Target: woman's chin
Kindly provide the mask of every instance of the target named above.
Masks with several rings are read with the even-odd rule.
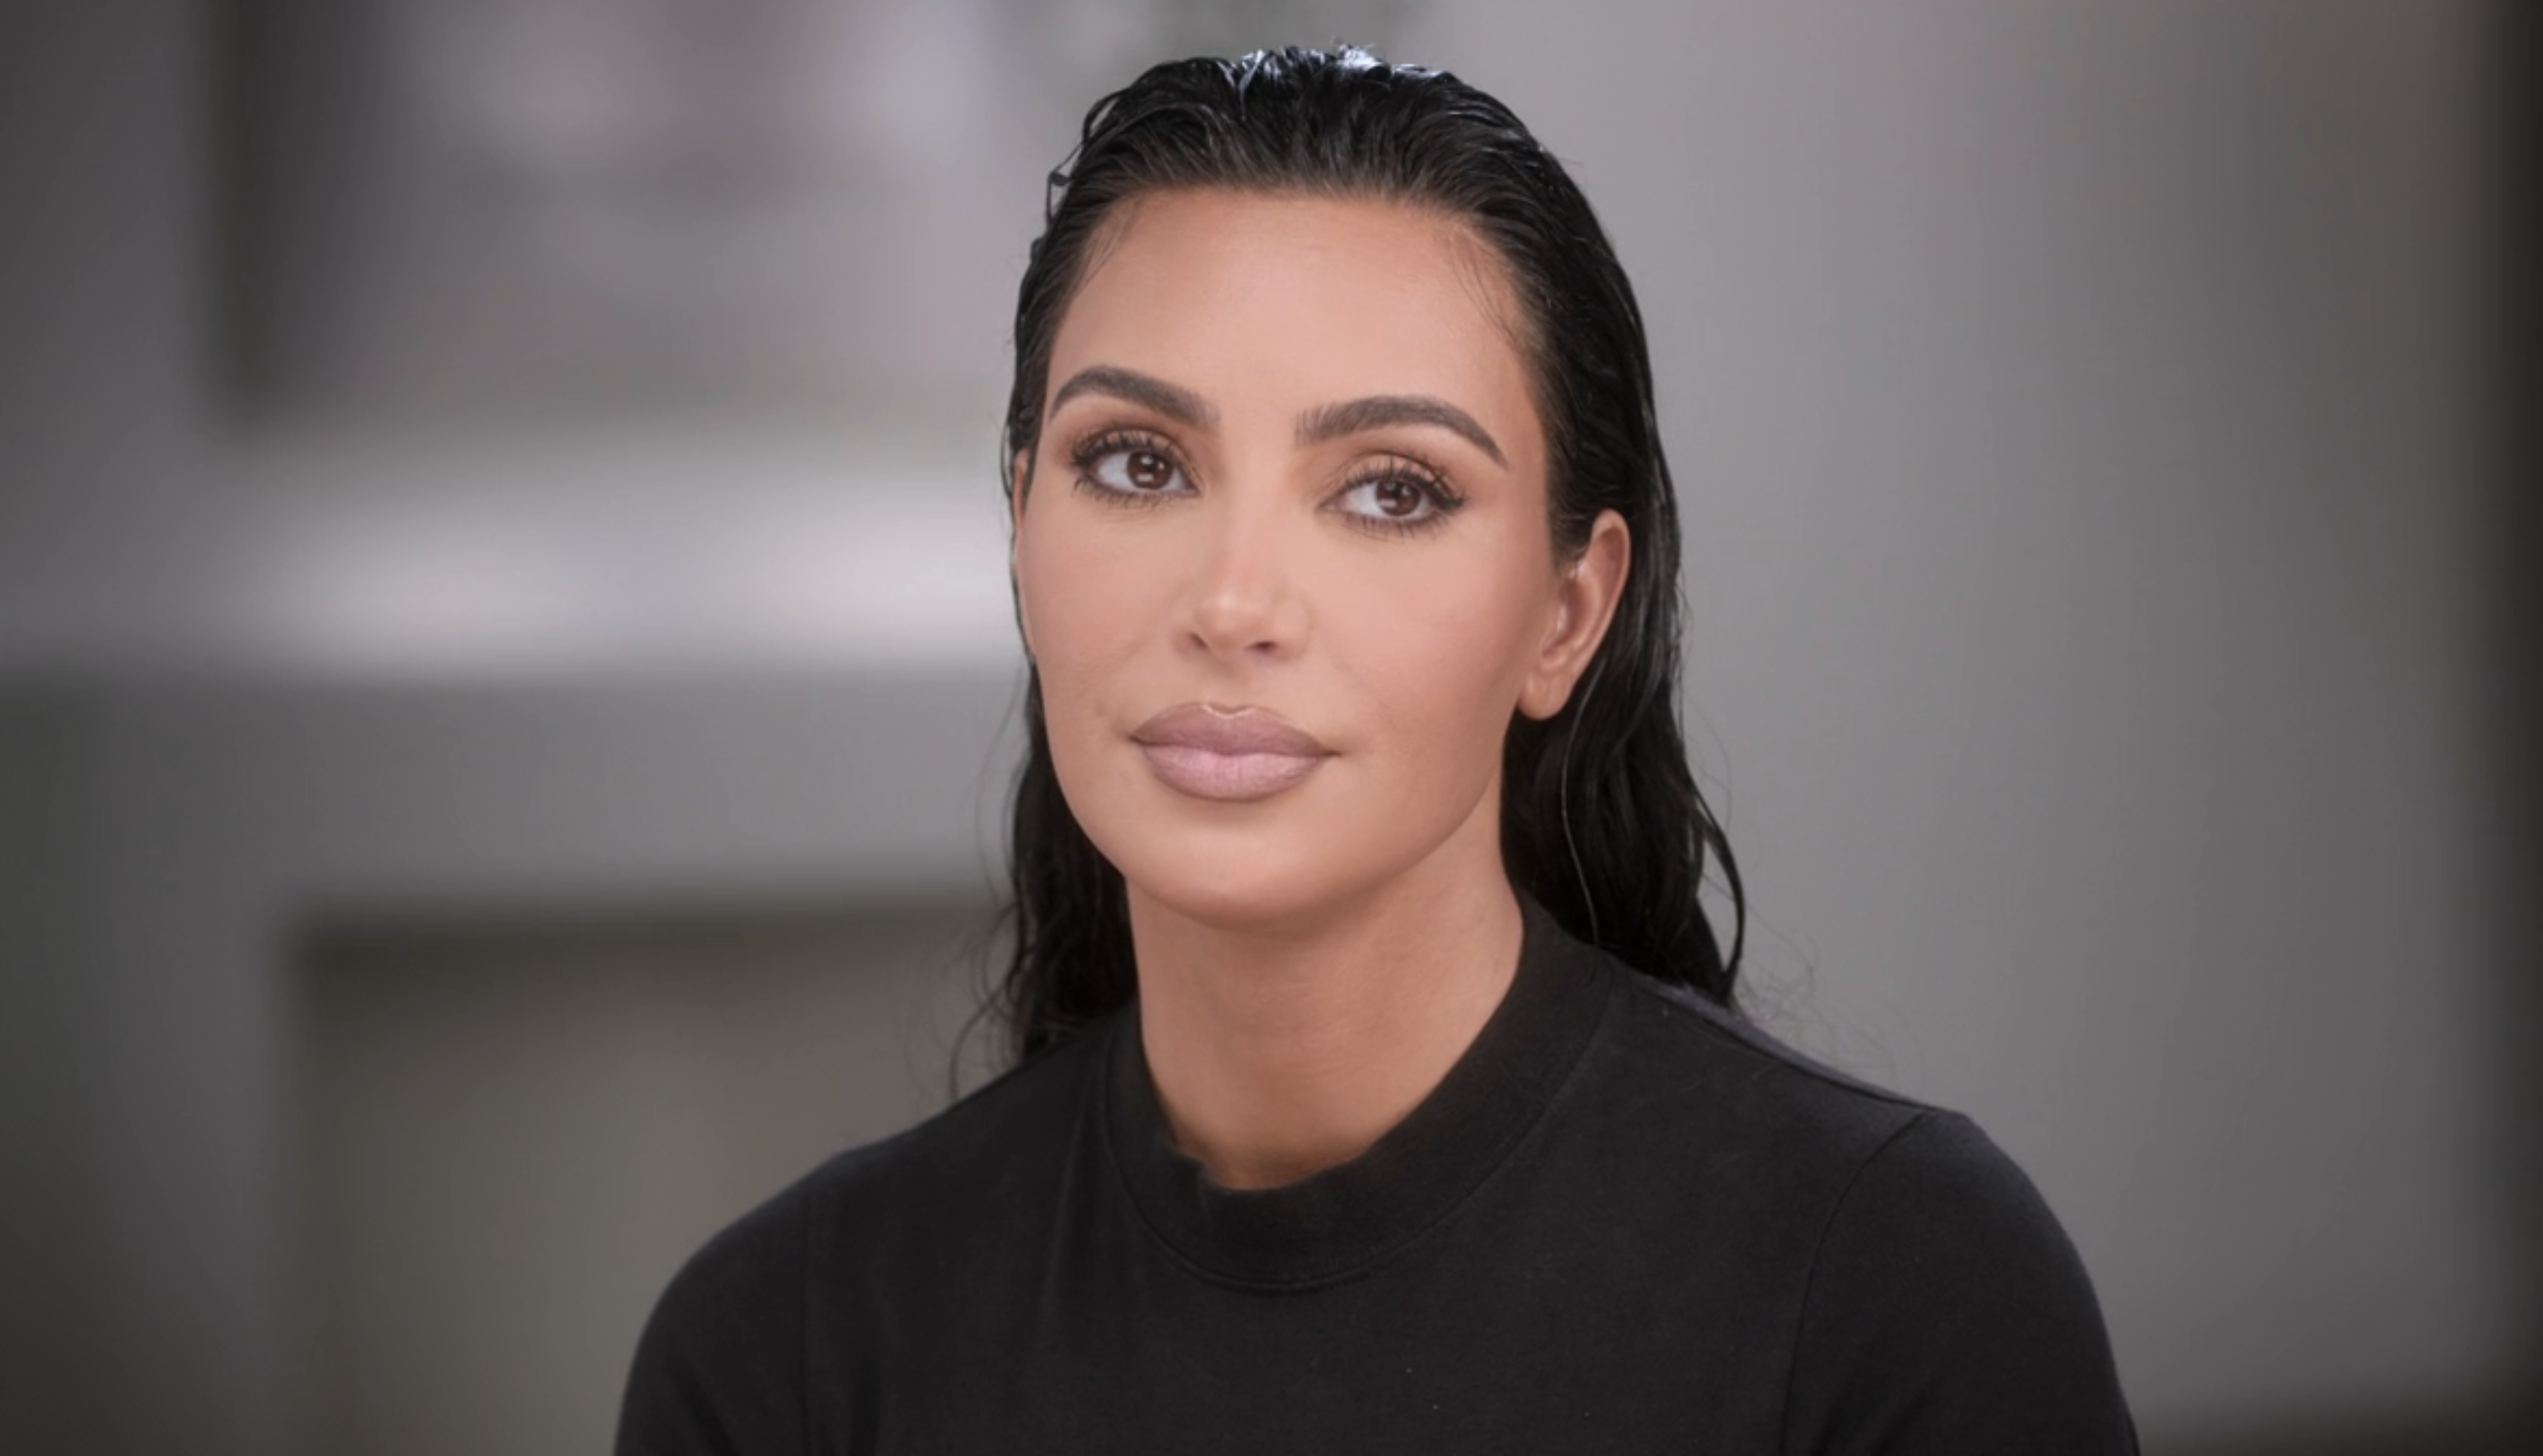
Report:
[[[1192,855],[1167,864],[1123,868],[1134,920],[1159,914],[1199,928],[1228,933],[1262,934],[1316,924],[1366,891],[1367,884],[1335,875],[1329,867],[1265,864],[1259,856],[1251,863],[1213,864],[1208,856]]]

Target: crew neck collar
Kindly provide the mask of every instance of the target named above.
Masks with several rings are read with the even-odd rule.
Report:
[[[1518,965],[1503,1001],[1440,1082],[1406,1117],[1358,1156],[1301,1180],[1268,1188],[1231,1190],[1210,1180],[1200,1164],[1174,1147],[1149,1072],[1134,1006],[1114,1020],[1106,1052],[1104,1120],[1109,1152],[1139,1217],[1175,1254],[1206,1274],[1234,1283],[1285,1288],[1346,1278],[1386,1259],[1454,1211],[1517,1147],[1580,1059],[1606,1004],[1612,978],[1607,958],[1571,938],[1547,912],[1522,895],[1523,933]]]

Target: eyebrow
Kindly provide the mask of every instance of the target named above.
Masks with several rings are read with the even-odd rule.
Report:
[[[1319,443],[1385,426],[1408,424],[1429,425],[1444,428],[1478,447],[1498,465],[1507,465],[1504,455],[1492,436],[1469,413],[1433,396],[1374,396],[1321,407],[1301,415],[1296,435],[1300,444]]]
[[[1295,435],[1300,444],[1316,444],[1391,425],[1427,425],[1447,429],[1481,450],[1498,465],[1507,466],[1506,458],[1495,439],[1470,414],[1439,398],[1414,395],[1384,395],[1317,407],[1300,415]],[[1093,365],[1074,374],[1054,393],[1047,414],[1056,414],[1067,402],[1084,395],[1105,395],[1151,409],[1180,424],[1206,430],[1217,426],[1218,411],[1199,395],[1156,377],[1118,366]]]
[[[1047,414],[1055,414],[1072,399],[1085,394],[1105,395],[1149,408],[1181,424],[1196,428],[1214,428],[1217,422],[1217,410],[1196,394],[1154,377],[1117,366],[1097,365],[1082,370],[1069,378],[1053,395]]]

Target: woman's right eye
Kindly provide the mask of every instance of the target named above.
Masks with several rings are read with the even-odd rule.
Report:
[[[1148,498],[1191,493],[1192,488],[1176,460],[1159,448],[1135,443],[1117,443],[1108,445],[1100,444],[1080,457],[1081,480],[1095,489],[1121,497]]]

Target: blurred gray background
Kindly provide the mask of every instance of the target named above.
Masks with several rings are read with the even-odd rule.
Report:
[[[1689,725],[1753,888],[1752,1006],[1788,1037],[1869,1076],[1972,1112],[2042,1185],[2095,1274],[2150,1453],[2526,1451],[2543,1343],[2531,851],[2513,830],[2531,680],[2504,605],[2532,563],[2509,549],[2490,329],[2505,295],[2493,8],[2465,3],[1689,3],[646,0],[34,0],[0,12],[0,1452],[521,1453],[602,1448],[638,1322],[688,1248],[827,1153],[943,1104],[992,904],[1016,678],[995,450],[1014,281],[1078,113],[1151,57],[1343,37],[1456,70],[1509,101],[1577,171],[1641,287],[1688,526]]]

